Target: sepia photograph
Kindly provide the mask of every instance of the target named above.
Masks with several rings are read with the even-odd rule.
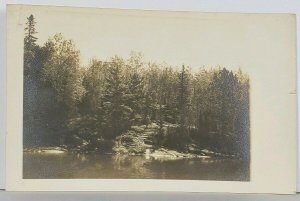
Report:
[[[191,31],[181,37],[187,31],[179,29],[178,24],[185,28],[188,21],[173,20],[173,24],[166,23],[158,30],[145,30],[137,35],[134,31],[149,25],[149,19],[136,19],[132,21],[122,17],[122,12],[118,15],[103,14],[96,17],[99,21],[88,29],[71,17],[64,20],[67,26],[55,26],[58,15],[47,19],[40,13],[32,13],[22,20],[24,24],[24,59],[23,142],[24,154],[23,179],[52,178],[94,178],[161,179],[248,181],[250,157],[249,98],[250,78],[241,66],[221,64],[215,57],[216,66],[206,66],[201,63],[201,55],[194,52],[189,57],[189,52],[184,52],[184,57],[173,58],[172,51],[183,51],[199,42],[190,39],[190,34],[196,38],[200,38],[207,34],[205,30],[197,36]],[[156,42],[155,34],[164,43],[163,47],[159,44],[149,45]],[[176,41],[168,34],[173,34],[180,40]],[[101,22],[113,18],[112,23]],[[174,33],[170,33],[169,29],[174,29]],[[203,45],[201,49],[210,48]],[[162,23],[160,19],[156,19],[158,23]],[[145,43],[145,39],[149,39],[149,43]]]
[[[55,6],[9,5],[7,15],[7,119],[6,174],[8,190],[33,191],[164,191],[187,192],[289,193],[295,192],[296,164],[296,37],[295,14],[213,13],[194,11],[142,10],[126,9],[63,7]]]

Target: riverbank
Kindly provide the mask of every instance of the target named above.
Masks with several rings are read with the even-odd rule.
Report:
[[[153,122],[147,125],[131,126],[130,129],[118,136],[112,139],[97,138],[92,142],[77,138],[76,144],[70,143],[67,145],[60,145],[53,147],[34,147],[24,148],[24,152],[32,152],[52,154],[59,154],[67,152],[86,154],[92,153],[120,155],[146,155],[147,157],[164,158],[169,158],[173,159],[178,158],[227,158],[240,159],[242,155],[230,149],[224,149],[224,147],[219,148],[221,139],[226,140],[230,142],[230,140],[211,134],[205,137],[201,136],[196,140],[190,136],[188,138],[178,141],[177,137],[178,125],[164,122],[161,126],[156,122]]]
[[[121,153],[117,152],[105,153],[100,153],[102,154],[119,155],[140,156],[144,155],[147,157],[152,157],[156,159],[170,159],[175,160],[173,159],[194,158],[204,159],[219,158],[231,158],[238,159],[240,158],[234,155],[228,155],[220,153],[213,152],[205,149],[200,152],[199,154],[179,152],[175,150],[172,150],[164,148],[159,148],[155,150],[151,150],[147,149],[144,153]],[[61,154],[69,152],[70,153],[78,153],[82,154],[97,153],[96,151],[86,152],[82,153],[77,150],[69,149],[67,149],[63,147],[35,147],[33,148],[24,148],[23,152],[29,153],[33,153],[56,154]]]

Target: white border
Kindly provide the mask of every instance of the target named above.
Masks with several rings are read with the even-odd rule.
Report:
[[[65,0],[54,0],[50,1],[34,0],[22,0],[6,1],[4,0],[1,5],[1,24],[4,24],[4,3],[36,4],[43,5],[62,5],[69,6],[92,7],[123,8],[145,9],[158,10],[197,10],[209,12],[241,12],[270,13],[274,12],[279,13],[297,13],[297,35],[299,38],[300,16],[300,1],[294,0],[275,0],[271,1],[265,0],[242,0],[238,1],[230,0],[212,0],[208,1],[198,0],[197,1],[191,0],[179,1],[181,0],[154,0],[150,1],[144,0],[126,0],[120,1],[112,0],[108,1],[98,0],[79,0],[75,1]],[[0,60],[1,64],[0,73],[1,78],[0,87],[0,100],[1,104],[0,111],[0,124],[1,130],[0,135],[0,143],[1,152],[0,169],[4,170],[4,129],[4,110],[5,100],[4,96],[5,92],[5,69],[2,67],[5,65],[4,52],[5,52],[4,45],[5,34],[1,34],[1,38],[0,42],[1,48]],[[0,188],[3,187],[4,181],[4,171],[1,171],[0,178]],[[298,175],[298,192],[300,189],[300,181]],[[299,65],[300,52],[299,50],[297,54]],[[4,26],[1,26],[1,32],[4,33]],[[298,49],[300,45],[299,39],[297,45]],[[298,86],[297,92],[300,91]]]

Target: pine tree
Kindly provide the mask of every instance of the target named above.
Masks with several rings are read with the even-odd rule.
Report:
[[[35,27],[36,24],[34,16],[31,14],[27,19],[25,30],[26,31],[24,41],[25,48],[29,48],[34,46],[37,39],[34,35],[37,33]]]
[[[130,76],[130,77],[128,89],[129,95],[128,105],[132,108],[133,112],[132,113],[132,120],[137,123],[141,122],[142,118],[142,108],[145,101],[144,100],[144,96],[143,87],[144,87],[143,83],[143,79],[141,75],[136,71]]]
[[[36,55],[38,51],[38,48],[35,42],[36,42],[37,38],[34,35],[37,33],[35,27],[36,24],[35,19],[33,15],[30,15],[27,19],[25,30],[24,45],[24,75],[27,76],[28,76],[33,73],[32,70],[34,70],[33,64],[36,59]]]
[[[126,86],[124,82],[124,76],[122,70],[124,64],[122,60],[116,57],[110,62],[110,66],[107,73],[106,82],[106,86],[104,99],[105,121],[106,138],[112,139],[119,135],[124,131],[128,129],[130,125],[130,114],[132,113],[132,109],[128,105],[128,96]]]
[[[181,72],[179,74],[178,90],[177,105],[179,113],[179,123],[182,128],[186,128],[187,126],[187,122],[188,108],[190,104],[189,83],[188,76],[184,66],[183,64]]]
[[[177,147],[184,150],[187,148],[186,146],[189,139],[189,132],[188,127],[189,123],[188,121],[190,102],[189,80],[188,74],[184,66],[183,64],[181,72],[179,72],[178,81],[178,88],[177,103],[179,123],[179,128],[176,141],[176,147]]]
[[[24,89],[23,93],[24,93],[23,99],[24,109],[23,116],[24,124],[23,128],[24,138],[24,142],[25,146],[29,144],[38,144],[41,138],[37,134],[38,129],[40,125],[37,125],[39,114],[37,110],[38,102],[38,82],[37,77],[36,70],[39,66],[39,61],[37,58],[39,51],[39,47],[35,43],[37,38],[33,35],[37,33],[35,29],[36,22],[32,14],[27,19],[26,26],[24,29],[25,33],[24,40],[24,57],[23,61],[24,77]]]

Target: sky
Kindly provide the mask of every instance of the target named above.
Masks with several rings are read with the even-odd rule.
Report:
[[[272,57],[280,53],[274,50],[282,51],[282,45],[289,45],[286,36],[292,22],[288,15],[265,15],[217,13],[183,12],[148,11],[101,9],[88,9],[57,7],[21,7],[19,22],[25,25],[27,17],[31,14],[35,15],[38,41],[39,45],[45,43],[49,37],[57,33],[62,33],[66,39],[72,39],[81,53],[81,64],[86,67],[92,58],[107,59],[115,55],[127,58],[131,51],[142,52],[145,60],[159,63],[164,62],[173,66],[180,66],[184,64],[196,70],[203,66],[210,67],[220,66],[229,69],[236,69],[241,68],[248,72],[252,65],[259,66],[255,60],[260,59],[263,53],[269,62]]]
[[[265,23],[260,23],[255,16],[254,18],[242,14],[238,17],[233,14],[222,15],[208,13],[182,12],[178,12],[174,13],[170,12],[148,11],[143,12],[123,10],[124,11],[97,9],[84,10],[76,9],[65,9],[58,7],[52,7],[52,9],[43,8],[30,10],[23,9],[21,23],[26,23],[26,19],[30,14],[34,15],[37,23],[36,28],[38,32],[38,44],[43,44],[51,36],[57,33],[62,33],[66,39],[72,39],[81,53],[81,65],[87,65],[92,58],[106,59],[115,55],[119,55],[126,58],[131,51],[142,52],[146,61],[165,62],[171,65],[178,66],[184,64],[194,68],[198,68],[204,65],[208,67],[219,66],[234,69],[247,65],[245,57],[252,56],[247,53],[251,47],[251,34],[255,34],[256,25],[260,26]]]

